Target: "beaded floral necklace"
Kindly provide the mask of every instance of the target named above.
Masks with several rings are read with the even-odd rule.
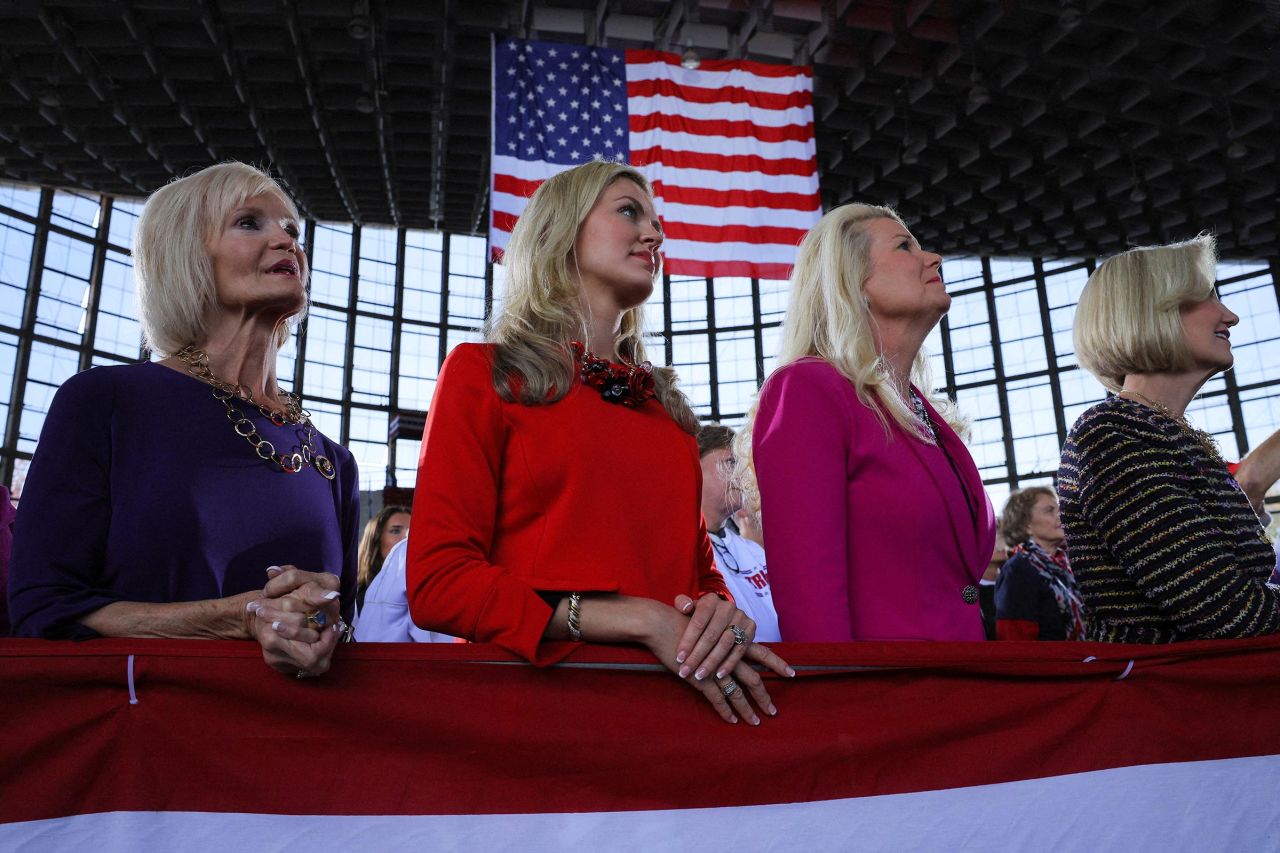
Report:
[[[618,363],[601,358],[586,349],[581,341],[572,341],[570,345],[577,361],[581,362],[580,377],[583,383],[598,390],[604,400],[634,409],[655,396],[655,390],[652,364],[647,361],[637,364]]]

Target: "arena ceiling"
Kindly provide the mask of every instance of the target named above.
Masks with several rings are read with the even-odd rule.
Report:
[[[138,196],[195,167],[230,158],[268,164],[283,178],[308,217],[482,233],[487,216],[491,35],[695,52],[706,58],[738,56],[769,62],[814,64],[818,163],[825,206],[854,199],[896,204],[926,246],[948,253],[1060,256],[1096,254],[1213,230],[1226,257],[1273,258],[1277,255],[1277,61],[1278,0],[675,0],[280,0],[11,0],[0,7],[0,178]]]

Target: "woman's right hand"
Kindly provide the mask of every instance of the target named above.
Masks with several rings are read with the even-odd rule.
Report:
[[[753,725],[760,725],[760,719],[751,703],[772,717],[777,711],[760,675],[749,664],[757,663],[783,677],[794,677],[795,672],[785,661],[762,644],[748,643],[742,658],[724,678],[682,679],[705,697],[726,722],[737,723],[739,715]],[[641,641],[664,666],[679,676],[681,665],[676,659],[678,646],[691,620],[674,609],[651,601],[648,628]]]

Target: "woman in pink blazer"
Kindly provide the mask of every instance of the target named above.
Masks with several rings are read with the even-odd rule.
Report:
[[[922,342],[951,305],[940,274],[941,257],[922,250],[901,220],[888,208],[852,203],[828,213],[802,242],[794,272],[779,366],[767,380],[737,444],[738,472],[748,503],[761,513],[771,582],[783,641],[918,640],[984,640],[977,584],[991,556],[995,533],[994,514],[975,465],[956,430],[963,427],[949,401],[932,397]]]

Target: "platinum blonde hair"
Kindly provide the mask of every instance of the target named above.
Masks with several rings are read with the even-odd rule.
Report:
[[[539,186],[517,222],[503,258],[507,273],[504,308],[486,330],[486,339],[495,345],[493,383],[501,398],[532,406],[561,400],[576,383],[577,366],[568,345],[573,339],[587,341],[588,319],[584,313],[573,251],[580,227],[605,189],[617,180],[631,180],[651,199],[650,183],[633,167],[608,161],[592,161],[555,175]],[[670,367],[654,367],[656,398],[682,429],[695,435],[699,425],[684,395],[678,390],[676,374]],[[640,306],[624,311],[615,344],[617,355],[625,362],[638,363],[647,361],[643,341],[643,312]]]
[[[1073,339],[1079,363],[1112,390],[1123,386],[1125,375],[1190,369],[1191,357],[1186,346],[1180,308],[1205,300],[1213,294],[1216,277],[1216,241],[1211,235],[1203,234],[1191,240],[1162,246],[1134,248],[1103,261],[1089,278],[1079,300],[1074,321]]]
[[[295,220],[299,219],[296,207],[276,181],[264,171],[242,162],[228,162],[210,166],[159,188],[147,199],[135,230],[133,253],[135,282],[145,346],[157,357],[168,357],[189,344],[203,345],[207,323],[218,302],[209,248],[228,213],[252,197],[267,194],[277,196]],[[305,308],[277,327],[277,348],[286,344],[291,329],[305,315]],[[305,252],[297,252],[305,288],[310,270]]]
[[[887,438],[892,438],[891,424],[926,441],[933,440],[922,434],[914,413],[904,399],[905,389],[896,388],[875,345],[875,320],[864,293],[864,284],[872,272],[870,234],[865,225],[877,219],[892,219],[907,228],[895,211],[887,207],[856,203],[840,206],[826,214],[801,242],[791,280],[791,288],[778,361],[779,368],[805,357],[818,357],[830,364],[853,385],[859,400],[877,415]],[[752,434],[759,401],[758,394],[734,443],[735,481],[740,486],[747,510],[759,519],[760,497],[752,460]],[[914,359],[910,380],[958,434],[967,435],[967,424],[950,401],[932,392],[932,379],[927,356],[923,350]]]

